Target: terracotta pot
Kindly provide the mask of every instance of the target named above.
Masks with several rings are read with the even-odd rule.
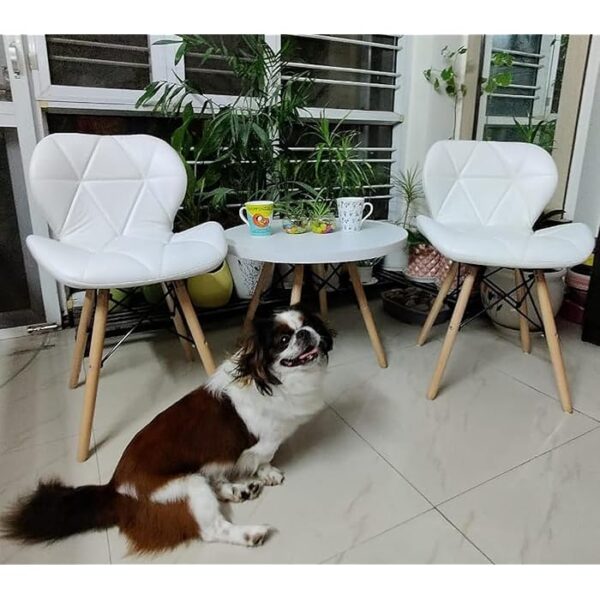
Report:
[[[409,254],[408,265],[405,273],[407,278],[417,282],[430,282],[439,285],[445,277],[449,269],[452,262],[441,254],[436,248],[429,244],[425,243],[420,243],[410,246]]]

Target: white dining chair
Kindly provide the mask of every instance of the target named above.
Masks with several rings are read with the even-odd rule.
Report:
[[[183,200],[187,184],[186,172],[180,156],[166,142],[148,135],[97,135],[61,133],[49,135],[40,141],[33,153],[29,173],[33,197],[48,222],[53,238],[31,235],[27,239],[28,248],[36,261],[58,281],[72,288],[86,290],[76,337],[69,386],[77,387],[90,326],[93,321],[90,351],[79,437],[77,457],[79,461],[87,460],[103,352],[110,289],[130,288],[160,283],[171,291],[176,306],[173,312],[175,326],[191,359],[186,323],[206,372],[210,374],[215,370],[213,358],[190,300],[184,279],[213,270],[223,262],[227,249],[223,228],[218,223],[208,222],[179,233],[172,232],[174,218]]]
[[[560,345],[544,273],[546,270],[573,266],[585,260],[592,251],[594,238],[585,224],[571,223],[533,231],[532,226],[554,193],[557,182],[557,169],[551,156],[537,145],[515,142],[441,141],[434,144],[427,153],[423,169],[423,183],[426,201],[431,216],[419,215],[416,220],[419,231],[446,257],[454,261],[419,335],[418,345],[424,344],[457,275],[459,264],[465,265],[465,275],[427,394],[429,400],[436,397],[445,368],[463,318],[476,276],[482,266],[511,268],[515,271],[515,288],[502,296],[519,312],[521,344],[524,352],[529,352],[531,347],[527,301],[535,281],[539,302],[539,311],[547,342],[563,410],[571,413],[572,405]]]

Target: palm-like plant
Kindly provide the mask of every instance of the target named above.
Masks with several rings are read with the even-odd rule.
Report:
[[[178,214],[177,225],[181,230],[211,217],[227,221],[226,205],[231,202],[243,202],[255,199],[290,200],[299,194],[309,193],[313,189],[296,182],[300,166],[294,161],[289,148],[293,129],[302,124],[301,113],[307,103],[311,82],[306,73],[298,73],[290,78],[281,79],[281,73],[286,64],[287,44],[276,52],[260,36],[243,36],[241,48],[234,54],[224,45],[197,35],[180,35],[178,40],[162,40],[159,44],[178,44],[175,59],[176,64],[189,53],[202,54],[202,62],[215,57],[221,57],[241,83],[241,93],[230,105],[219,105],[188,81],[180,79],[176,82],[159,81],[151,83],[137,102],[137,107],[151,105],[155,111],[170,117],[181,117],[182,123],[172,134],[171,143],[183,158],[188,174],[188,189],[182,209]],[[201,110],[196,113],[193,107],[194,100],[201,102]]]

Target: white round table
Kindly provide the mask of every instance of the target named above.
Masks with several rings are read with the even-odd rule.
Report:
[[[291,294],[290,305],[301,301],[302,286],[304,275],[304,265],[311,264],[321,282],[319,294],[321,314],[327,319],[327,302],[323,264],[344,263],[349,274],[363,319],[380,366],[387,367],[387,360],[360,279],[355,262],[383,256],[396,249],[407,239],[407,232],[402,228],[392,224],[375,221],[366,221],[359,232],[345,232],[338,230],[328,234],[307,233],[294,235],[285,233],[282,227],[282,222],[277,220],[272,223],[273,235],[261,237],[250,235],[247,225],[242,225],[228,229],[225,233],[230,252],[239,258],[262,261],[263,267],[247,312],[244,327],[248,328],[257,310],[262,293],[272,275],[275,264],[294,264],[294,280]]]

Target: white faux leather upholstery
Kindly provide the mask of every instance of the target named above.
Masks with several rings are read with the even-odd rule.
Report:
[[[33,154],[29,174],[33,196],[43,212],[55,239],[32,235],[26,240],[33,257],[59,281],[72,287],[90,289],[122,288],[181,279],[212,270],[222,263],[227,252],[227,245],[221,225],[212,221],[176,234],[172,232],[173,220],[184,196],[187,182],[186,172],[179,156],[166,142],[148,135],[105,136],[81,134],[52,134],[40,141]]]
[[[427,205],[432,217],[421,215],[416,220],[418,228],[441,253],[452,260],[477,265],[532,269],[569,267],[584,261],[592,252],[594,241],[590,230],[584,224],[566,224],[533,232],[531,227],[554,193],[557,181],[557,169],[551,157],[545,150],[532,144],[513,142],[441,141],[434,144],[428,152],[423,169],[423,182]]]

